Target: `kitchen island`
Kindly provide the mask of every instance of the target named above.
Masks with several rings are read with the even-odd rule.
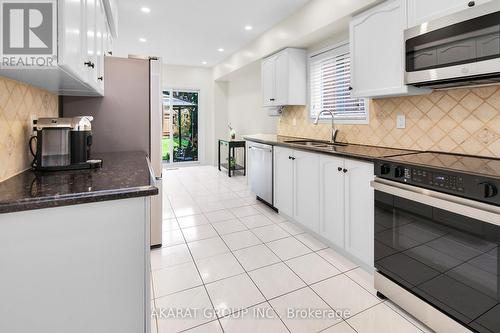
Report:
[[[149,230],[150,196],[158,194],[146,155],[139,152],[120,152],[94,156],[103,159],[103,167],[99,169],[38,173],[26,171],[0,183],[0,316],[0,332],[117,332],[149,332],[150,292],[149,269]]]

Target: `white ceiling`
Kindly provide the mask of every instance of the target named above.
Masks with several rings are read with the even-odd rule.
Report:
[[[118,38],[115,42],[114,49],[115,55],[125,56],[129,54],[161,56],[166,63],[173,64],[211,67],[220,62],[225,58],[306,4],[310,0],[118,0],[119,22]],[[141,12],[141,7],[147,7],[152,10],[149,14]],[[249,31],[244,30],[245,25],[253,25],[253,30]],[[138,38],[145,38],[147,42],[140,42]],[[217,48],[224,48],[225,52],[219,52]],[[207,61],[207,65],[202,65],[203,61]]]

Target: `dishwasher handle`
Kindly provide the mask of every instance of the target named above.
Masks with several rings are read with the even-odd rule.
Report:
[[[272,151],[271,149],[267,148],[263,148],[255,146],[249,146],[249,149],[253,149],[260,150],[271,153]]]

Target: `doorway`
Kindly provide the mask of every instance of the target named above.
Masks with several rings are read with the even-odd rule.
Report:
[[[177,90],[172,89],[163,91],[163,125],[162,154],[164,163],[168,163],[197,162],[199,149],[198,124],[199,96],[199,91],[191,90]]]

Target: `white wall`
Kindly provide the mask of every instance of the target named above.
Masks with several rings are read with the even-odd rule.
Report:
[[[215,117],[214,122],[214,131],[215,135],[214,142],[217,143],[217,139],[228,138],[228,126],[227,128],[228,120],[228,82],[224,81],[216,81],[214,87],[214,113]],[[213,155],[214,157],[213,164],[215,165],[217,161],[217,145],[215,143]]]
[[[227,81],[227,103],[228,121],[236,131],[238,137],[247,134],[255,134],[259,133],[270,134],[276,133],[277,117],[270,117],[262,107],[261,96],[261,71],[260,60],[249,65],[237,72],[232,74]]]
[[[356,12],[380,2],[382,0],[341,0],[337,1],[329,0],[311,0],[308,4],[290,16],[267,31],[250,43],[230,56],[224,61],[215,66],[214,71],[214,79],[225,79],[226,75],[238,70],[285,47],[307,47],[336,34],[343,31],[348,26],[348,22],[351,16]]]
[[[199,101],[199,129],[199,161],[203,164],[213,164],[214,158],[214,149],[215,145],[214,132],[214,83],[212,69],[210,68],[172,65],[164,65],[163,78],[163,89],[179,89],[200,90]]]

